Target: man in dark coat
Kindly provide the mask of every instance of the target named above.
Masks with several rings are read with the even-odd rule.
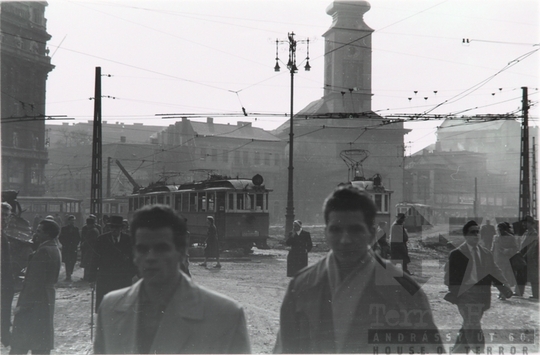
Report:
[[[325,234],[326,240],[331,249],[327,256],[318,262],[303,269],[291,281],[285,295],[280,313],[280,325],[274,353],[377,353],[387,351],[399,353],[398,346],[408,352],[433,354],[444,352],[439,332],[434,323],[428,299],[417,283],[408,275],[374,253],[371,247],[376,243],[374,223],[377,209],[370,196],[352,187],[339,187],[324,202]],[[401,342],[397,340],[398,333],[426,334],[429,340],[420,342],[421,335],[416,340],[409,337]],[[376,336],[383,340],[389,332],[395,336],[393,344],[371,342]]]
[[[36,251],[30,255],[24,282],[14,313],[13,330],[10,354],[25,354],[31,350],[33,354],[49,354],[54,347],[54,326],[55,290],[54,286],[57,282],[61,266],[61,256],[57,239],[60,229],[57,223],[51,220],[42,220],[35,231],[34,241],[37,245]]]
[[[62,261],[64,262],[66,271],[66,276],[65,281],[72,281],[71,276],[73,272],[75,264],[77,260],[77,255],[78,247],[81,238],[78,227],[74,226],[75,220],[75,216],[71,215],[67,217],[67,225],[61,228],[59,239],[62,246]]]
[[[481,326],[481,320],[485,311],[491,307],[491,285],[495,285],[504,296],[508,298],[512,296],[512,290],[505,285],[506,281],[502,272],[494,262],[493,255],[490,251],[480,245],[479,226],[475,221],[471,220],[464,225],[463,232],[466,242],[450,252],[448,261],[445,268],[445,283],[449,289],[449,293],[444,297],[448,301],[457,305],[459,312],[463,319],[463,323],[451,352],[456,353],[468,352],[479,353],[484,352],[485,342]]]
[[[408,243],[408,235],[407,231],[404,227],[403,224],[406,218],[405,214],[399,212],[396,217],[396,221],[392,224],[390,232],[390,247],[391,259],[395,262],[401,262],[403,271],[410,275],[414,275],[408,269],[408,265],[411,261],[408,252],[407,241]]]
[[[301,221],[296,219],[293,223],[293,231],[290,232],[288,237],[285,242],[286,245],[291,247],[287,257],[287,276],[292,277],[300,270],[308,265],[308,253],[312,248],[312,240],[309,232],[303,230]]]
[[[83,280],[86,281],[95,280],[95,275],[91,275],[92,271],[92,259],[96,256],[95,249],[95,245],[100,234],[98,227],[95,224],[95,218],[90,218],[90,217],[86,219],[86,224],[82,227],[81,234],[81,262],[80,266],[84,269]]]
[[[11,263],[10,243],[5,230],[9,222],[12,208],[10,204],[6,202],[2,202],[1,213],[1,224],[2,228],[1,233],[1,290],[0,300],[1,302],[1,322],[0,326],[1,336],[1,341],[4,346],[9,346],[11,338],[11,311],[14,294],[14,281]]]
[[[91,274],[95,275],[96,297],[96,304],[95,311],[97,312],[102,299],[108,292],[122,288],[131,286],[133,277],[136,275],[136,269],[133,263],[133,254],[132,243],[128,235],[121,233],[123,226],[123,220],[122,216],[111,216],[108,225],[110,232],[100,235],[97,240],[95,246],[96,256],[92,259]],[[94,278],[89,281],[93,282]]]

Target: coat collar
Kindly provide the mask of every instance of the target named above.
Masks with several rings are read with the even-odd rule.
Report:
[[[182,274],[180,278],[180,282],[166,309],[160,324],[156,332],[150,353],[180,353],[188,341],[192,336],[193,328],[193,321],[198,321],[204,319],[204,302],[200,288],[184,275]],[[116,302],[112,307],[114,311],[120,313],[121,317],[125,317],[126,335],[124,339],[129,341],[132,345],[136,347],[138,319],[138,311],[139,293],[141,289],[143,280],[141,279],[128,289],[127,293]]]

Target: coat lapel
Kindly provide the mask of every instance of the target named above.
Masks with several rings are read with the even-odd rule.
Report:
[[[195,328],[193,325],[194,321],[201,321],[204,317],[204,310],[201,297],[200,289],[184,276],[182,276],[180,283],[174,295],[166,309],[156,334],[151,348],[150,353],[181,353],[192,352],[193,346],[201,346],[197,344],[190,343],[193,339]]]
[[[139,293],[142,282],[142,280],[137,281],[125,296],[117,301],[117,304],[113,306],[114,311],[119,314],[117,321],[122,323],[122,328],[123,332],[118,341],[120,344],[119,351],[126,353],[138,353],[137,342],[137,335],[138,313],[138,305]]]

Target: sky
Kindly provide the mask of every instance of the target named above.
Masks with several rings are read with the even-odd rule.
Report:
[[[46,10],[47,30],[52,37],[48,44],[55,69],[49,73],[47,84],[47,115],[65,115],[74,120],[53,122],[85,122],[93,119],[96,66],[102,69],[102,120],[108,122],[139,123],[168,126],[176,119],[163,119],[159,114],[197,114],[214,117],[214,123],[252,122],[253,126],[271,130],[289,119],[284,115],[290,112],[290,73],[285,69],[288,56],[288,46],[284,41],[277,47],[282,71],[275,73],[276,40],[286,41],[288,33],[294,32],[297,41],[309,39],[310,72],[299,70],[294,77],[294,113],[323,96],[324,33],[333,21],[325,12],[331,0],[160,0],[82,1],[49,0]],[[522,87],[528,87],[531,106],[529,113],[532,124],[537,124],[540,79],[540,3],[536,0],[370,0],[371,9],[364,15],[364,22],[372,29],[372,110],[383,116],[406,114],[468,115],[521,113]],[[407,122],[406,127],[414,130],[404,138],[408,155],[435,141],[434,131],[440,120]],[[299,42],[297,49],[298,67],[303,68],[307,50],[306,42]],[[241,116],[243,106],[249,116]]]

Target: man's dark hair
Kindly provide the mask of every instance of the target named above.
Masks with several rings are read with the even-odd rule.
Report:
[[[43,219],[39,224],[43,226],[43,230],[47,236],[51,239],[55,238],[59,235],[60,229],[59,225],[54,221],[52,220],[47,219]]]
[[[474,226],[478,226],[478,223],[476,222],[477,221],[471,220],[464,225],[462,230],[463,236],[466,236],[470,227]]]
[[[342,186],[335,189],[326,199],[323,205],[323,210],[325,222],[328,223],[329,214],[334,211],[344,212],[345,211],[360,211],[364,214],[365,221],[368,226],[374,226],[374,222],[377,212],[376,206],[368,194],[350,186]]]
[[[187,246],[187,226],[184,218],[168,206],[164,205],[147,205],[136,211],[131,221],[130,228],[131,236],[133,245],[135,245],[135,235],[138,228],[147,228],[153,230],[155,230],[166,227],[170,227],[173,232],[175,247],[176,245],[177,250],[185,249]]]

